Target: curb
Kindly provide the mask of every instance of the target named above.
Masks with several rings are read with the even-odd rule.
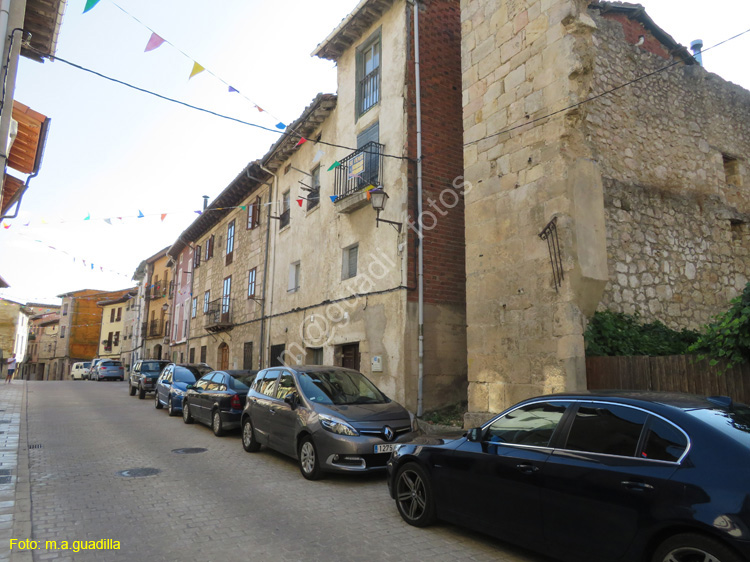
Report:
[[[31,495],[27,431],[27,411],[28,389],[27,381],[24,380],[22,397],[17,458],[14,523],[13,528],[13,537],[19,539],[32,539],[31,502]],[[9,559],[13,562],[33,562],[33,555],[31,550],[18,551],[13,550]]]

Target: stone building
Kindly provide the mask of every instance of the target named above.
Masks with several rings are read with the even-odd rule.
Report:
[[[98,355],[101,324],[101,309],[97,306],[97,302],[116,294],[97,290],[84,289],[58,295],[62,299],[61,304],[58,337],[54,359],[51,369],[53,374],[50,378],[56,380],[63,380],[70,379],[70,371],[74,362],[89,361]]]
[[[170,330],[169,355],[172,361],[184,363],[189,355],[188,348],[189,326],[191,317],[192,295],[192,272],[194,256],[193,248],[189,245],[184,247],[176,258],[170,257],[169,265],[173,268],[174,290],[174,298],[170,306],[170,320],[171,326]]]
[[[167,248],[164,248],[146,260],[146,269],[144,279],[144,300],[141,332],[143,340],[143,358],[162,359],[168,359],[169,329],[170,325],[167,321],[170,303],[174,292],[174,284],[170,278],[171,270],[168,264]]]
[[[28,364],[24,370],[23,377],[29,380],[61,380],[60,366],[56,360],[59,340],[60,325],[60,313],[56,312],[48,312],[32,317],[32,332],[34,336]]]
[[[125,346],[126,326],[124,313],[130,302],[135,297],[135,289],[124,291],[121,295],[96,302],[101,309],[101,326],[100,331],[98,357],[118,360],[122,359],[122,353]]]
[[[583,333],[587,320],[599,307],[639,313],[647,320],[658,319],[675,328],[697,328],[741,290],[748,278],[748,232],[747,159],[750,152],[750,94],[701,68],[694,59],[635,4],[578,0],[523,0],[502,3],[462,0],[462,55],[466,194],[467,301],[470,426],[528,395],[586,387]]]
[[[419,18],[422,89],[418,100],[415,74],[414,7],[404,0],[363,0],[315,50],[313,55],[337,62],[338,95],[320,94],[262,159],[249,164],[177,240],[168,253],[175,261],[188,246],[194,248],[189,350],[189,361],[205,361],[215,367],[256,368],[281,364],[336,364],[359,369],[391,396],[416,411],[422,396],[427,409],[464,399],[466,384],[463,205],[458,188],[463,170],[461,139],[459,6],[455,1],[431,0],[420,3]],[[388,207],[378,216],[371,206],[368,191],[379,186],[389,195]],[[421,101],[422,165],[418,167],[417,102]],[[423,384],[420,384],[420,334],[424,339]],[[422,215],[418,217],[418,175],[422,182]],[[424,312],[423,327],[419,321],[420,283]],[[423,254],[419,259],[420,222]]]

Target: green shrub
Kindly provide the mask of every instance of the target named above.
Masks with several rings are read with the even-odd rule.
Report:
[[[722,369],[732,367],[739,364],[750,361],[750,283],[748,283],[741,295],[731,301],[729,310],[716,316],[712,322],[705,326],[703,332],[695,343],[690,346],[689,351],[697,354],[699,360],[709,358],[712,366],[723,363]]]
[[[643,324],[639,322],[641,316],[609,311],[595,312],[584,335],[586,347],[586,355],[591,356],[618,356],[641,355],[651,356],[678,355],[687,353],[690,346],[698,340],[699,334],[691,330],[676,331],[669,328],[659,321]]]

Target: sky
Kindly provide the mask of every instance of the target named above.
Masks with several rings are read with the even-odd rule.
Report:
[[[39,176],[32,179],[18,216],[0,230],[0,274],[11,286],[0,290],[0,297],[20,302],[59,303],[58,294],[79,289],[116,290],[133,286],[132,276],[139,263],[172,243],[196,217],[206,194],[211,202],[249,162],[263,156],[280,135],[233,122],[139,92],[57,61],[40,64],[21,57],[15,93],[16,100],[51,118],[50,131]],[[310,57],[312,51],[356,5],[358,0],[273,0],[158,0],[102,0],[84,15],[85,0],[68,0],[56,54],[60,58],[146,90],[272,129],[277,123],[292,123],[318,92],[336,92],[336,68],[333,62]],[[715,0],[709,10],[703,0],[642,0],[651,18],[684,46],[701,37],[706,48],[750,28],[750,3],[746,0]],[[750,66],[746,62],[750,41],[749,34],[704,53],[704,66],[724,78],[750,89]],[[143,52],[153,31],[168,41],[155,50]],[[195,61],[208,70],[189,79]],[[241,92],[230,94],[228,84]]]

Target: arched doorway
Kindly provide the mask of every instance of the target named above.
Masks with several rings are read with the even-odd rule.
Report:
[[[227,370],[229,367],[229,346],[225,343],[221,343],[218,349],[218,357],[219,361],[218,370]]]
[[[162,346],[158,343],[154,348],[154,359],[162,359]]]

